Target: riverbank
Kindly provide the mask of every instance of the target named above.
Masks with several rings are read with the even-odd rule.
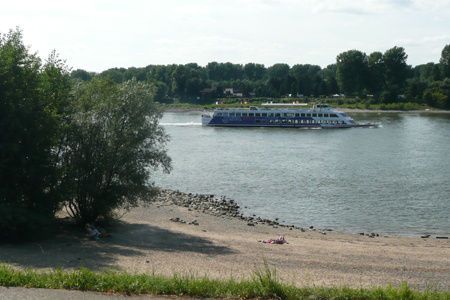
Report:
[[[370,236],[329,231],[316,231],[312,228],[298,228],[276,224],[276,220],[260,220],[241,216],[236,203],[204,196],[191,195],[167,191],[148,207],[136,208],[124,215],[118,225],[107,230],[113,235],[97,240],[88,239],[81,229],[78,234],[68,232],[38,243],[28,243],[20,245],[0,245],[0,261],[18,268],[53,269],[60,267],[71,269],[82,266],[94,271],[115,268],[133,273],[152,273],[170,275],[174,273],[191,274],[213,278],[222,278],[250,276],[255,267],[262,266],[265,260],[286,283],[294,282],[297,286],[314,285],[319,286],[348,285],[355,288],[377,286],[385,286],[389,283],[399,285],[404,281],[413,286],[425,287],[436,284],[448,284],[450,276],[449,240],[444,239]],[[257,241],[280,237],[284,235],[289,244],[280,245],[266,244]]]
[[[340,108],[334,108],[340,111],[348,113],[375,113],[379,114],[388,113],[418,113],[423,114],[421,113],[443,114],[450,114],[450,110],[432,110],[428,109],[418,110],[384,110],[364,109],[360,109]],[[211,109],[192,108],[184,107],[171,107],[167,106],[165,109],[165,112],[204,112],[204,111],[208,112],[212,112],[215,110]]]

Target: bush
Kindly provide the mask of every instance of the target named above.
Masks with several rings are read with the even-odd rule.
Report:
[[[145,200],[154,195],[154,190],[149,186],[150,172],[160,167],[168,173],[171,168],[171,161],[163,147],[168,140],[164,130],[159,124],[159,120],[162,116],[162,108],[153,102],[153,94],[152,87],[134,79],[119,85],[113,84],[110,80],[94,78],[90,82],[82,84],[75,89],[67,117],[63,119],[64,135],[59,146],[59,157],[61,177],[60,193],[66,195],[66,205],[71,216],[86,222],[93,222],[100,216],[108,216],[115,208],[127,208],[137,206],[139,200]]]

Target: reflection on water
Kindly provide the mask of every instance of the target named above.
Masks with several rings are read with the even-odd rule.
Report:
[[[284,128],[213,128],[200,126],[200,113],[166,113],[161,122],[172,137],[168,146],[174,169],[170,175],[155,173],[153,179],[159,187],[194,193],[224,195],[237,201],[245,214],[254,214],[267,218],[279,218],[289,224],[327,228],[349,232],[371,232],[400,235],[435,234],[450,234],[447,213],[450,209],[450,188],[448,182],[450,171],[449,153],[450,137],[450,115],[426,114],[359,113],[350,115],[359,122],[382,122],[383,126],[377,129],[303,130]]]

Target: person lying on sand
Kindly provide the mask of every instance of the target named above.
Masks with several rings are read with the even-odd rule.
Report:
[[[286,243],[287,245],[287,241],[286,241],[284,236],[281,236],[277,239],[270,239],[266,241],[265,240],[259,241],[263,243],[278,244],[284,244]]]
[[[85,226],[86,230],[88,231],[89,237],[94,237],[95,239],[99,239],[99,236],[106,236],[106,230],[103,230],[99,231],[95,226],[88,223]]]

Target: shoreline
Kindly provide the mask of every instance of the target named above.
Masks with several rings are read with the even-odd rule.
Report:
[[[425,239],[449,239],[449,237],[444,235],[416,234],[403,234],[399,233],[381,234],[375,231],[365,232],[361,230],[354,232],[339,230],[328,228],[318,228],[313,225],[309,225],[304,227],[293,224],[289,224],[276,218],[272,219],[262,218],[254,214],[246,215],[240,211],[241,206],[234,200],[230,199],[225,196],[198,194],[186,192],[182,192],[168,189],[161,189],[161,194],[156,198],[155,202],[160,202],[171,203],[178,206],[187,208],[192,211],[197,211],[219,217],[230,217],[240,221],[245,222],[250,226],[258,225],[271,226],[275,228],[286,228],[290,230],[299,230],[305,232],[310,230],[325,234],[328,232],[338,232],[343,234],[347,234],[361,236],[365,236],[371,238],[379,237],[390,238],[402,238]]]
[[[0,244],[0,261],[19,269],[52,270],[62,267],[67,270],[77,269],[81,266],[95,271],[115,269],[137,274],[154,273],[169,276],[176,274],[190,274],[225,280],[231,276],[240,278],[252,276],[254,270],[266,262],[271,270],[275,270],[282,281],[301,286],[313,285],[327,287],[347,285],[355,288],[393,285],[400,286],[404,281],[421,289],[436,285],[449,288],[450,274],[449,240],[412,238],[408,237],[371,237],[333,231],[318,232],[311,229],[299,229],[258,221],[251,225],[249,221],[243,219],[237,211],[239,205],[231,200],[203,201],[214,197],[189,194],[173,191],[165,191],[162,195],[154,199],[151,204],[131,209],[115,225],[106,228],[112,236],[97,240],[89,239],[82,227],[79,231],[62,233],[46,240],[15,245]],[[276,238],[284,235],[289,244],[279,245],[265,244],[257,241]]]
[[[388,113],[398,113],[425,114],[429,113],[434,114],[450,114],[450,110],[393,110],[383,110],[361,109],[337,108],[332,108],[346,113],[375,113],[379,114]],[[174,107],[165,107],[164,112],[174,112],[178,113],[191,112],[211,112],[215,111],[212,109],[190,108]]]

